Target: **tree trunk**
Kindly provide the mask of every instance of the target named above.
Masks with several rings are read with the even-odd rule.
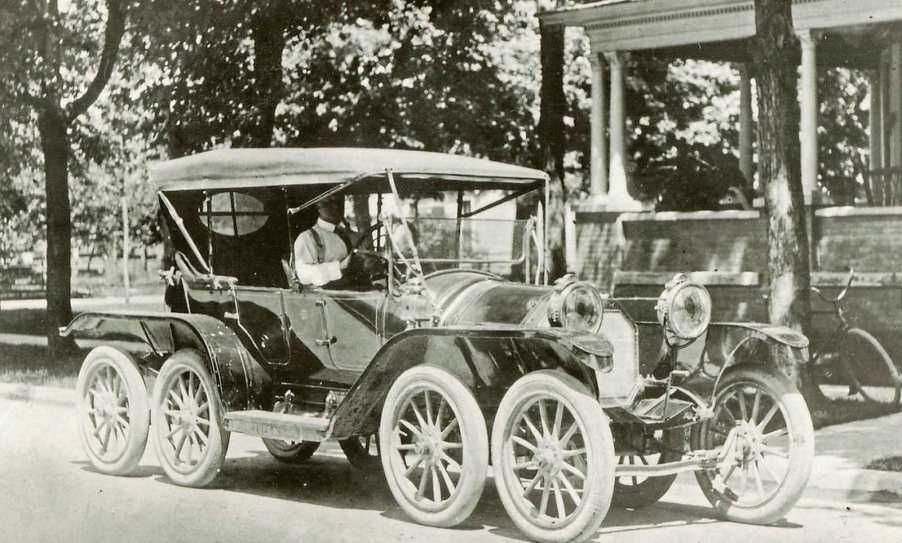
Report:
[[[255,103],[251,105],[253,113],[250,124],[245,127],[243,146],[254,147],[270,147],[275,124],[276,109],[283,96],[282,67],[282,56],[285,45],[285,7],[282,2],[276,2],[267,9],[259,11],[252,21],[252,31],[254,43],[254,55]]]
[[[47,273],[46,292],[47,307],[46,319],[48,343],[52,356],[59,357],[75,349],[74,340],[59,337],[58,328],[67,324],[72,318],[71,300],[71,239],[70,206],[68,183],[68,161],[69,147],[66,123],[60,110],[48,105],[39,113],[39,130],[44,161],[46,200],[46,223],[47,233],[46,266]]]
[[[538,128],[539,138],[536,165],[550,175],[552,186],[557,185],[560,190],[552,190],[552,200],[549,210],[544,210],[550,223],[549,238],[546,243],[550,256],[550,278],[556,278],[566,272],[563,210],[567,197],[564,176],[565,129],[563,119],[566,106],[566,101],[563,88],[564,49],[565,29],[562,25],[551,26],[541,25],[540,32],[541,67],[542,76],[540,103],[540,118]]]
[[[753,66],[758,88],[759,177],[765,192],[765,205],[768,222],[768,273],[770,281],[769,319],[772,323],[789,326],[804,332],[810,331],[810,285],[809,244],[805,218],[804,198],[800,170],[800,114],[797,91],[797,71],[800,61],[800,47],[792,25],[791,0],[755,0],[756,18],[756,35],[752,49]],[[806,389],[819,390],[802,371],[802,386]]]

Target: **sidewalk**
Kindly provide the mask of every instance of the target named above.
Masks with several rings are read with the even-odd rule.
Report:
[[[882,492],[897,494],[902,500],[902,473],[863,469],[868,463],[882,457],[902,455],[902,412],[880,418],[854,422],[823,428],[815,431],[816,455],[808,488],[843,492],[849,496],[854,494]],[[0,398],[70,405],[75,404],[75,392],[71,389],[0,383]],[[687,474],[678,478],[678,483],[695,484],[693,476]]]
[[[896,413],[884,417],[825,427],[815,432],[816,455],[812,473],[812,481],[809,485],[824,489],[839,490],[850,490],[870,492],[885,491],[895,493],[902,497],[902,473],[863,469],[872,461],[889,456],[902,456],[902,413]]]

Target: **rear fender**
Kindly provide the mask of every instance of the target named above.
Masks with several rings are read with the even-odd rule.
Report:
[[[89,312],[78,315],[64,328],[60,329],[60,335],[84,339],[99,340],[126,352],[134,358],[139,368],[146,373],[155,374],[168,356],[180,349],[193,348],[203,353],[205,362],[217,388],[226,411],[265,408],[267,399],[271,397],[271,380],[268,374],[246,349],[232,330],[217,319],[205,315],[158,312],[118,312]]]
[[[582,361],[569,337],[550,330],[534,330],[512,329],[495,330],[429,329],[422,328],[407,331],[395,336],[382,347],[337,409],[332,430],[332,437],[341,438],[372,433],[377,431],[382,404],[391,385],[402,372],[416,365],[428,365],[443,369],[458,377],[473,393],[489,424],[505,391],[523,374],[542,369],[560,369],[584,382],[597,394],[594,370]]]

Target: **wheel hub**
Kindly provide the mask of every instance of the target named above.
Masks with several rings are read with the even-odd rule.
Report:
[[[733,451],[734,451],[736,465],[742,466],[748,463],[762,458],[762,451],[765,445],[763,435],[756,425],[752,424],[747,421],[742,421],[737,424],[736,431],[736,439]]]
[[[430,465],[437,464],[443,450],[442,445],[443,441],[439,432],[434,428],[425,428],[417,438],[414,444],[414,451],[417,455],[422,456],[425,462]]]
[[[533,457],[533,462],[539,469],[542,474],[547,477],[555,477],[561,470],[561,457],[560,450],[556,443],[543,440],[536,448]]]
[[[115,416],[118,405],[115,399],[109,395],[103,395],[100,399],[99,405],[96,406],[99,416],[105,420],[109,421]]]

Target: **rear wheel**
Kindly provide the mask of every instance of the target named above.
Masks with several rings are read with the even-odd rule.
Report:
[[[693,447],[704,449],[727,448],[716,469],[695,472],[697,479],[705,495],[721,516],[729,520],[758,524],[772,523],[783,517],[799,499],[809,478],[814,455],[814,432],[806,403],[797,389],[785,376],[775,374],[758,367],[747,367],[730,371],[720,382],[716,395],[713,418],[693,430]]]
[[[79,372],[76,390],[79,435],[83,449],[94,468],[101,472],[114,475],[127,475],[133,472],[143,455],[148,437],[150,420],[147,393],[141,374],[130,358],[119,350],[106,346],[98,346],[88,354]]]
[[[675,481],[677,474],[653,477],[621,476],[616,477],[613,498],[613,504],[620,507],[633,508],[641,508],[655,503],[663,497]],[[651,437],[651,443],[642,454],[631,454],[619,456],[618,465],[655,465],[678,461],[682,456],[684,432],[678,428],[673,430],[658,430]]]
[[[470,390],[456,377],[444,370],[425,366],[416,366],[402,373],[389,390],[382,411],[379,433],[381,460],[387,483],[396,501],[408,516],[418,523],[443,527],[455,526],[467,519],[477,505],[485,484],[488,462],[488,441],[485,420]]]
[[[153,398],[153,425],[155,446],[160,463],[169,478],[176,484],[193,487],[203,487],[209,485],[217,476],[224,461],[230,434],[223,429],[221,404],[216,388],[199,352],[191,348],[175,352],[163,365],[155,382]]]
[[[263,443],[271,455],[279,461],[293,464],[306,462],[317,450],[320,444],[319,442],[311,441],[303,441],[299,442],[276,439],[262,438]]]
[[[902,381],[899,370],[883,346],[869,333],[857,327],[847,330],[840,357],[845,373],[849,379],[849,395],[860,394],[865,400],[899,406],[902,389]]]
[[[519,379],[506,393],[498,409],[492,432],[492,454],[495,484],[502,502],[512,520],[527,537],[537,541],[558,543],[585,540],[595,534],[606,515],[612,500],[615,466],[613,440],[606,415],[584,385],[572,377],[555,371],[537,371]]]

